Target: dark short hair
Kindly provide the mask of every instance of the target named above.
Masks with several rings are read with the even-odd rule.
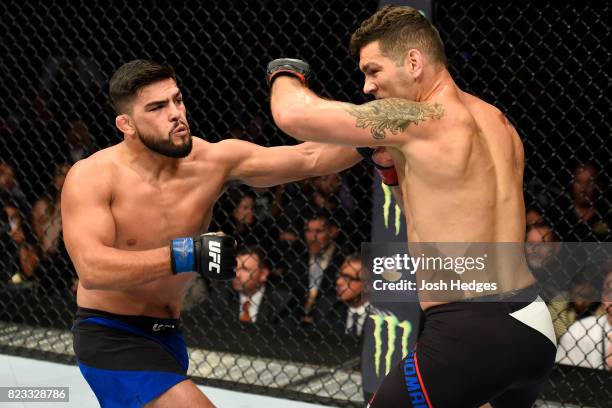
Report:
[[[590,172],[593,178],[593,181],[597,181],[600,171],[599,167],[592,161],[589,161],[584,163],[580,162],[576,163],[572,166],[572,173],[575,174],[579,171],[577,170],[582,170]]]
[[[237,252],[236,256],[243,256],[247,255],[252,256],[257,256],[258,260],[258,268],[266,268],[271,269],[266,259],[265,254],[262,249],[257,246],[253,245],[248,245],[243,247]]]
[[[320,220],[325,222],[326,226],[330,226],[335,224],[334,223],[332,217],[329,211],[325,209],[320,209],[313,214],[307,218],[306,223],[310,222],[311,221]]]
[[[353,34],[350,41],[350,52],[356,56],[363,47],[375,41],[379,41],[381,52],[398,64],[402,63],[406,54],[410,49],[415,48],[428,55],[432,62],[437,62],[445,66],[448,64],[441,38],[438,31],[420,11],[412,7],[387,5],[363,22]]]
[[[176,77],[173,68],[148,60],[137,59],[124,64],[113,74],[109,84],[109,95],[112,106],[117,114],[125,113],[129,109],[128,105],[134,98],[139,90],[147,85],[167,79],[173,79],[176,83]]]
[[[358,253],[351,253],[347,255],[346,255],[344,259],[344,263],[348,263],[357,262],[362,263],[362,259],[360,254]]]

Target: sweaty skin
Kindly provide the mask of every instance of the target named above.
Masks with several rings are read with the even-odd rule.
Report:
[[[154,135],[157,140],[171,139],[174,144],[185,143],[190,134],[176,124],[187,124],[186,110],[175,82],[170,79],[145,86],[135,99],[131,119],[118,116],[117,125],[124,134],[123,142],[98,152],[73,166],[65,181],[61,200],[65,244],[79,276],[77,302],[79,306],[126,315],[143,315],[162,318],[179,318],[183,297],[196,273],[171,274],[169,243],[173,238],[197,235],[208,231],[214,203],[223,192],[228,182],[240,181],[253,186],[265,187],[340,171],[361,160],[355,150],[314,143],[306,143],[295,146],[266,148],[246,142],[232,139],[213,144],[193,136],[193,148],[187,157],[178,159],[163,156],[148,149],[139,139],[136,129]]]
[[[428,64],[425,56],[416,50],[411,50],[404,67],[399,68],[381,53],[375,41],[363,47],[360,53],[360,65],[366,76],[364,91],[375,96],[377,100],[361,105],[355,105],[321,99],[295,79],[287,77],[278,78],[273,85],[271,101],[274,119],[282,130],[299,140],[322,141],[348,146],[385,146],[397,170],[408,234],[409,242],[445,242],[522,243],[525,236],[525,213],[523,190],[524,153],[522,143],[515,129],[497,108],[459,89],[445,67]],[[511,265],[501,265],[497,273],[506,280],[505,289],[521,289],[535,281],[522,258]],[[423,309],[445,302],[420,302]]]

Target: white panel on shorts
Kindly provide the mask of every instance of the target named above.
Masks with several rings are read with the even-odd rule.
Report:
[[[509,314],[514,318],[540,332],[550,340],[556,348],[557,344],[555,333],[551,317],[548,308],[539,295],[534,301],[525,307]]]

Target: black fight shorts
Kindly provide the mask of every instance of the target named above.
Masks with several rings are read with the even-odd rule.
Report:
[[[540,384],[546,377],[553,365],[556,353],[556,340],[551,318],[548,309],[533,287],[528,287],[498,302],[455,302],[433,306],[426,310],[424,328],[414,349],[396,366],[388,374],[370,402],[368,408],[395,408],[400,407],[431,408],[473,408],[481,406],[488,402],[495,408],[529,408],[535,402]]]

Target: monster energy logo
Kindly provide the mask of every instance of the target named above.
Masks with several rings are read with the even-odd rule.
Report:
[[[389,214],[391,205],[393,198],[391,187],[388,186],[383,183],[381,183],[384,195],[383,214],[384,218],[384,222],[385,228],[389,229]],[[396,203],[394,206],[394,217],[395,235],[399,235],[401,223],[401,209]]]
[[[382,335],[383,327],[386,323],[387,329],[387,348],[385,356],[385,375],[388,374],[391,368],[393,354],[395,350],[396,330],[399,326],[402,330],[401,344],[402,350],[402,360],[408,353],[408,339],[412,329],[412,324],[408,321],[401,321],[394,315],[370,315],[369,317],[374,320],[375,327],[374,328],[375,353],[374,357],[375,361],[375,371],[378,378],[380,375],[380,366],[382,354]]]

